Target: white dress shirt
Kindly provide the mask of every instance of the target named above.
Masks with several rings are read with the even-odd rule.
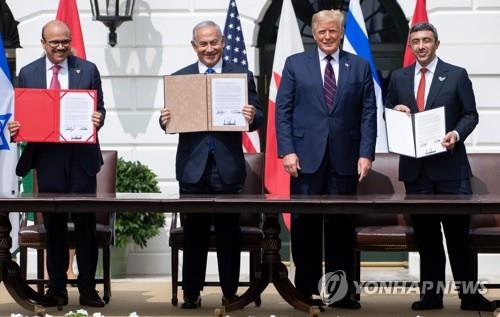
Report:
[[[438,58],[436,55],[435,57],[426,67],[427,70],[425,74],[425,79],[426,83],[425,90],[424,105],[426,105],[427,99],[430,89],[431,84],[435,73],[436,65],[437,67]],[[417,96],[418,87],[420,82],[421,74],[420,70],[423,68],[417,61],[415,65],[414,91],[415,96]]]
[[[59,64],[61,67],[58,74],[58,79],[60,84],[60,88],[63,89],[69,89],[68,63],[66,58],[62,63]],[[50,86],[53,75],[52,65],[53,66],[54,65],[46,56],[46,81],[47,89],[50,89]]]
[[[338,87],[339,66],[339,49],[337,49],[337,51],[331,55],[333,58],[330,62],[333,68],[335,75],[335,81]],[[328,62],[326,58],[327,54],[325,54],[322,50],[318,48],[319,58],[320,63],[321,77],[324,85],[324,76],[326,67]]]
[[[217,65],[216,63],[213,67],[210,67],[211,68],[216,72],[214,73],[222,73],[222,58],[218,61]],[[198,61],[198,65],[199,73],[202,74],[206,73],[206,72],[209,67],[202,63],[201,61]]]

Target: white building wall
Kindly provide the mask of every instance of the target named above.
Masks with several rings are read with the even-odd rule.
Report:
[[[105,126],[100,130],[100,139],[103,149],[117,149],[121,157],[130,160],[139,160],[152,168],[157,175],[162,191],[166,193],[175,193],[178,189],[175,179],[175,158],[177,135],[164,135],[158,124],[159,109],[163,106],[162,76],[195,61],[196,57],[189,44],[192,27],[201,20],[212,19],[223,27],[229,0],[137,0],[133,21],[124,23],[118,30],[118,45],[112,49],[107,45],[108,29],[100,22],[92,21],[89,0],[77,0],[88,59],[96,63],[102,75],[105,104],[107,115]],[[472,79],[480,114],[480,123],[467,142],[469,152],[500,152],[500,135],[496,126],[500,119],[500,63],[498,59],[500,53],[500,0],[434,0],[427,3],[430,21],[438,28],[441,44],[438,54],[444,60],[467,69]],[[15,18],[20,23],[18,27],[22,49],[17,50],[17,72],[23,66],[41,55],[40,34],[43,24],[55,17],[58,0],[6,0]],[[260,22],[272,0],[237,0],[248,53],[249,67],[258,77],[258,52],[256,46]],[[144,250],[132,248],[132,257],[149,265],[132,263],[129,268],[131,273],[165,274],[170,271],[166,263],[170,263],[167,234],[164,230],[161,237],[152,242],[150,247]],[[412,15],[415,4],[414,0],[398,0],[408,18]]]

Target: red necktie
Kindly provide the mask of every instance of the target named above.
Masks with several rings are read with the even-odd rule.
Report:
[[[61,66],[56,64],[52,66],[53,75],[50,84],[50,89],[59,89],[61,88],[60,83],[58,78],[58,74],[61,68]]]
[[[333,109],[334,100],[336,93],[337,87],[335,79],[335,74],[332,66],[330,62],[334,58],[330,55],[328,55],[324,58],[328,61],[325,69],[324,78],[324,93],[327,109],[330,113]]]
[[[418,111],[421,112],[425,110],[425,88],[426,84],[425,75],[427,69],[424,67],[420,69],[421,75],[417,91],[416,100]]]

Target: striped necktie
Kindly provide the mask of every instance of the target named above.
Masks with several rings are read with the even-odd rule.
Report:
[[[333,110],[334,100],[336,94],[337,88],[335,77],[335,73],[331,64],[332,59],[334,58],[330,55],[328,55],[324,58],[328,61],[325,69],[324,78],[324,93],[327,109],[329,113]]]

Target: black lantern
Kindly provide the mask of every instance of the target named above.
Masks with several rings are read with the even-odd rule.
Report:
[[[135,2],[135,0],[90,0],[93,18],[93,20],[97,20],[102,22],[108,27],[110,31],[109,36],[109,45],[113,47],[117,44],[117,37],[116,30],[123,22],[132,20],[133,11]]]

